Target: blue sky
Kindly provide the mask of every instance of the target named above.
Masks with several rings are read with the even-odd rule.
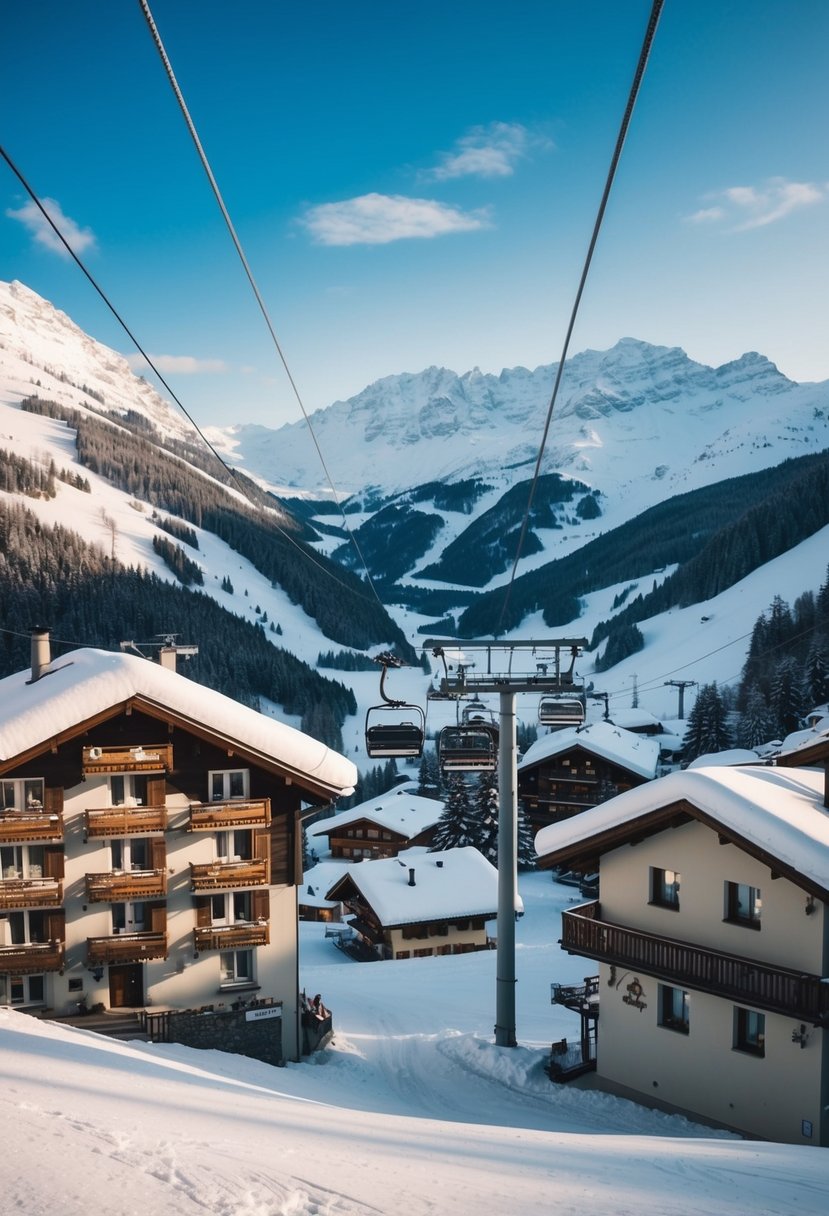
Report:
[[[650,8],[650,0],[559,0],[294,3],[151,0],[152,13],[308,410],[351,395],[381,376],[442,364],[459,372],[557,361]],[[666,0],[570,350],[610,348],[623,335],[684,348],[692,358],[716,365],[757,349],[795,380],[829,379],[826,302],[829,273],[829,93],[826,87],[829,3],[819,0]],[[280,423],[301,417],[198,160],[136,0],[42,0],[3,6],[2,143],[42,199],[49,199],[78,251],[199,424]],[[130,355],[128,341],[73,263],[45,242],[17,179],[0,162],[0,277],[25,281],[97,338]]]

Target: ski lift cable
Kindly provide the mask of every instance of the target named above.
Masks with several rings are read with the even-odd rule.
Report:
[[[349,526],[345,511],[329,470],[311,420],[264,301],[237,233],[178,83],[147,1],[139,0],[147,24],[196,150],[262,316],[295,398],[298,404],[311,437],[327,481],[341,515],[346,533],[358,556],[375,598],[384,607],[355,535]]]
[[[225,471],[233,484],[246,502],[257,512],[262,512],[262,506],[254,500],[245,486],[211,443],[180,399],[168,383],[126,322],[67,239],[5,147],[0,144],[0,156],[5,161],[54,233],[147,364],[176,405],[188,420],[204,444]],[[309,550],[299,543],[269,515],[269,521],[273,528],[307,560],[345,590],[368,603],[372,601],[342,580],[315,557]],[[372,585],[376,599],[378,594]]]
[[[522,553],[551,423],[575,322],[613,183],[635,104],[644,74],[664,0],[654,0],[636,69],[617,138],[607,178],[600,203],[570,318],[546,416],[525,512],[522,521],[510,578],[507,584],[497,630],[499,634],[504,622],[519,561]]]

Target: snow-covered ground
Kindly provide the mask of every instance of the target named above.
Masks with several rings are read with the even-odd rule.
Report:
[[[301,982],[309,993],[320,991],[335,1015],[334,1043],[307,1062],[278,1069],[241,1057],[163,1045],[122,1044],[8,1011],[0,1012],[0,1053],[3,1147],[0,1170],[3,1211],[28,1216],[79,1216],[99,1207],[116,1216],[377,1216],[499,1216],[507,1212],[593,1216],[816,1216],[826,1211],[829,1159],[826,1150],[745,1141],[590,1090],[551,1085],[541,1068],[550,1040],[576,1032],[576,1016],[550,1005],[551,980],[579,980],[591,963],[559,954],[559,913],[575,893],[541,873],[520,879],[526,912],[517,927],[517,1049],[494,1047],[495,953],[370,964],[349,962],[323,935],[323,925],[302,925]]]

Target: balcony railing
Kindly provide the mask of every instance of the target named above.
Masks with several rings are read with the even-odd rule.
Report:
[[[167,943],[166,934],[162,932],[137,932],[119,934],[108,937],[87,938],[87,963],[91,966],[132,963],[150,959],[163,959],[167,957]]]
[[[82,761],[84,775],[105,774],[109,773],[154,772],[169,771],[173,766],[173,749],[171,744],[161,744],[129,747],[117,746],[87,746],[83,748]]]
[[[87,902],[120,902],[124,901],[153,899],[165,896],[167,888],[167,874],[165,869],[141,871],[92,873],[86,875]]]
[[[15,909],[59,907],[62,903],[62,884],[55,878],[32,877],[26,878],[15,876],[0,879],[0,910]]]
[[[246,923],[226,926],[211,926],[194,929],[194,943],[196,951],[227,950],[265,946],[269,944],[269,927],[267,923]]]
[[[750,1006],[813,1022],[829,1018],[829,985],[816,975],[793,971],[602,921],[598,901],[562,913],[563,933],[561,944],[566,951],[630,969],[640,970],[658,979],[730,999]]]
[[[139,834],[164,832],[167,824],[167,813],[165,805],[158,806],[114,807],[95,809],[90,809],[85,812],[87,837],[91,838],[131,836]]]
[[[7,810],[0,813],[0,844],[34,841],[56,843],[63,841],[63,822],[59,816],[47,814],[43,811]]]
[[[267,886],[270,882],[270,863],[268,859],[252,859],[224,862],[216,862],[205,864],[191,864],[191,889],[195,892],[204,892]]]
[[[56,940],[43,943],[32,943],[0,947],[0,972],[16,975],[33,974],[60,970],[64,964],[64,942]]]
[[[268,827],[271,822],[271,807],[269,799],[202,803],[190,803],[189,831],[203,831],[218,830],[236,827]]]

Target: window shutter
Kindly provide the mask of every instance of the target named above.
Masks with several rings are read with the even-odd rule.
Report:
[[[212,922],[211,913],[211,906],[209,897],[199,897],[195,900],[196,914],[196,923],[199,928],[210,926]]]
[[[162,838],[153,838],[151,841],[151,869],[156,870],[164,870],[166,867],[167,852],[166,847],[166,841]]]
[[[46,787],[44,794],[44,809],[47,814],[61,816],[63,812],[64,798],[64,792],[62,787]]]
[[[65,942],[65,911],[62,909],[47,912],[45,920],[46,933],[48,940]]]
[[[53,879],[63,879],[65,875],[64,858],[63,848],[52,846],[46,846],[44,850],[44,876]]]
[[[162,776],[149,776],[147,782],[147,797],[148,805],[153,807],[164,806],[166,799],[166,779]]]
[[[160,903],[153,903],[149,905],[150,917],[150,924],[151,932],[156,933],[165,933],[167,926],[167,911],[166,904]]]
[[[269,919],[270,909],[269,890],[260,890],[252,891],[251,909],[252,919],[256,921]]]

